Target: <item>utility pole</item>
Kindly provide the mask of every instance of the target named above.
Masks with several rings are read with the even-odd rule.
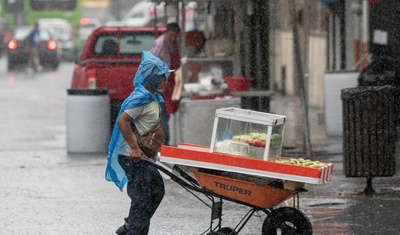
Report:
[[[121,12],[122,8],[121,3],[122,5],[121,0],[113,0],[111,1],[112,5],[112,12],[115,18],[115,20],[120,21],[122,19],[121,14]]]
[[[24,18],[23,11],[24,1],[22,0],[5,0],[4,5],[5,6],[0,6],[0,7],[4,7],[6,12],[13,13],[15,26],[19,26],[24,25]]]
[[[302,115],[303,126],[305,146],[306,150],[307,158],[312,159],[313,155],[311,145],[310,135],[309,131],[308,106],[307,96],[306,93],[304,76],[303,72],[301,56],[298,31],[297,28],[297,22],[295,5],[294,0],[290,0],[290,9],[291,13],[290,13],[292,21],[293,38],[294,54],[294,58],[296,62],[297,72],[297,76],[299,80],[300,96],[300,100]]]

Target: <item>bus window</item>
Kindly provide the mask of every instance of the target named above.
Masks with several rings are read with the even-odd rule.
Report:
[[[31,9],[39,11],[54,10],[73,10],[76,8],[77,0],[65,0],[61,1],[57,0],[30,0]]]

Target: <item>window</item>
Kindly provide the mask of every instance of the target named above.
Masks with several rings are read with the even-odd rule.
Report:
[[[37,11],[56,10],[74,10],[77,6],[77,1],[75,0],[30,0],[30,4],[32,9]]]
[[[122,34],[121,38],[120,49],[120,53],[123,55],[141,55],[142,51],[148,50],[152,50],[151,49],[155,40],[155,35],[150,33],[125,33],[127,34]]]
[[[117,35],[113,34],[108,34],[110,35],[99,35],[96,40],[93,48],[91,52],[95,55],[105,55],[103,56],[117,55],[118,51],[118,43]]]
[[[123,33],[120,38],[120,42],[118,44],[118,38],[116,34],[107,34],[99,35],[96,40],[92,51],[94,55],[117,55],[119,50],[119,54],[127,56],[128,55],[141,55],[142,52],[146,50],[151,50],[155,40],[155,35],[151,33]]]
[[[137,12],[133,14],[130,18],[144,18],[145,16],[146,15],[142,12]]]

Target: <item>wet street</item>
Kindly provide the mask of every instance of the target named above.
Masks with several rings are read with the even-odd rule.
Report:
[[[0,234],[37,235],[68,235],[82,234],[111,235],[121,225],[129,210],[129,199],[125,192],[120,192],[117,187],[103,179],[107,154],[68,154],[66,150],[66,109],[67,91],[72,75],[73,63],[62,63],[57,71],[46,71],[29,75],[24,70],[12,72],[6,70],[7,63],[4,55],[0,61]],[[343,175],[342,154],[342,141],[340,137],[331,138],[323,134],[324,126],[318,122],[317,110],[309,113],[316,160],[335,163],[331,182],[323,185],[306,185],[307,192],[300,194],[300,209],[311,221],[314,234],[372,234],[393,235],[400,234],[400,225],[398,221],[400,214],[400,186],[399,173],[392,177],[373,179],[373,187],[376,192],[373,196],[359,195],[366,187],[366,178],[347,178]],[[166,194],[164,199],[152,220],[150,235],[201,235],[209,227],[211,210],[195,197],[172,180],[165,180]],[[298,147],[296,110],[296,102],[290,99],[274,96],[270,111],[288,116],[288,124],[285,137],[288,147],[285,153],[292,155],[301,154]],[[226,200],[223,209],[223,226],[235,227],[249,208]],[[251,235],[261,234],[261,229],[266,216],[260,212],[248,222],[241,233]],[[276,206],[292,206],[292,198]],[[196,194],[204,199],[204,195]]]

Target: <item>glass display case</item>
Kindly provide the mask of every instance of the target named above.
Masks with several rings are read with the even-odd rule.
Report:
[[[285,124],[286,120],[286,116],[279,115],[244,109],[236,108],[229,108],[217,109],[215,115],[213,131],[210,148],[211,152],[230,154],[235,155],[263,160],[275,161],[280,159],[282,149]]]

